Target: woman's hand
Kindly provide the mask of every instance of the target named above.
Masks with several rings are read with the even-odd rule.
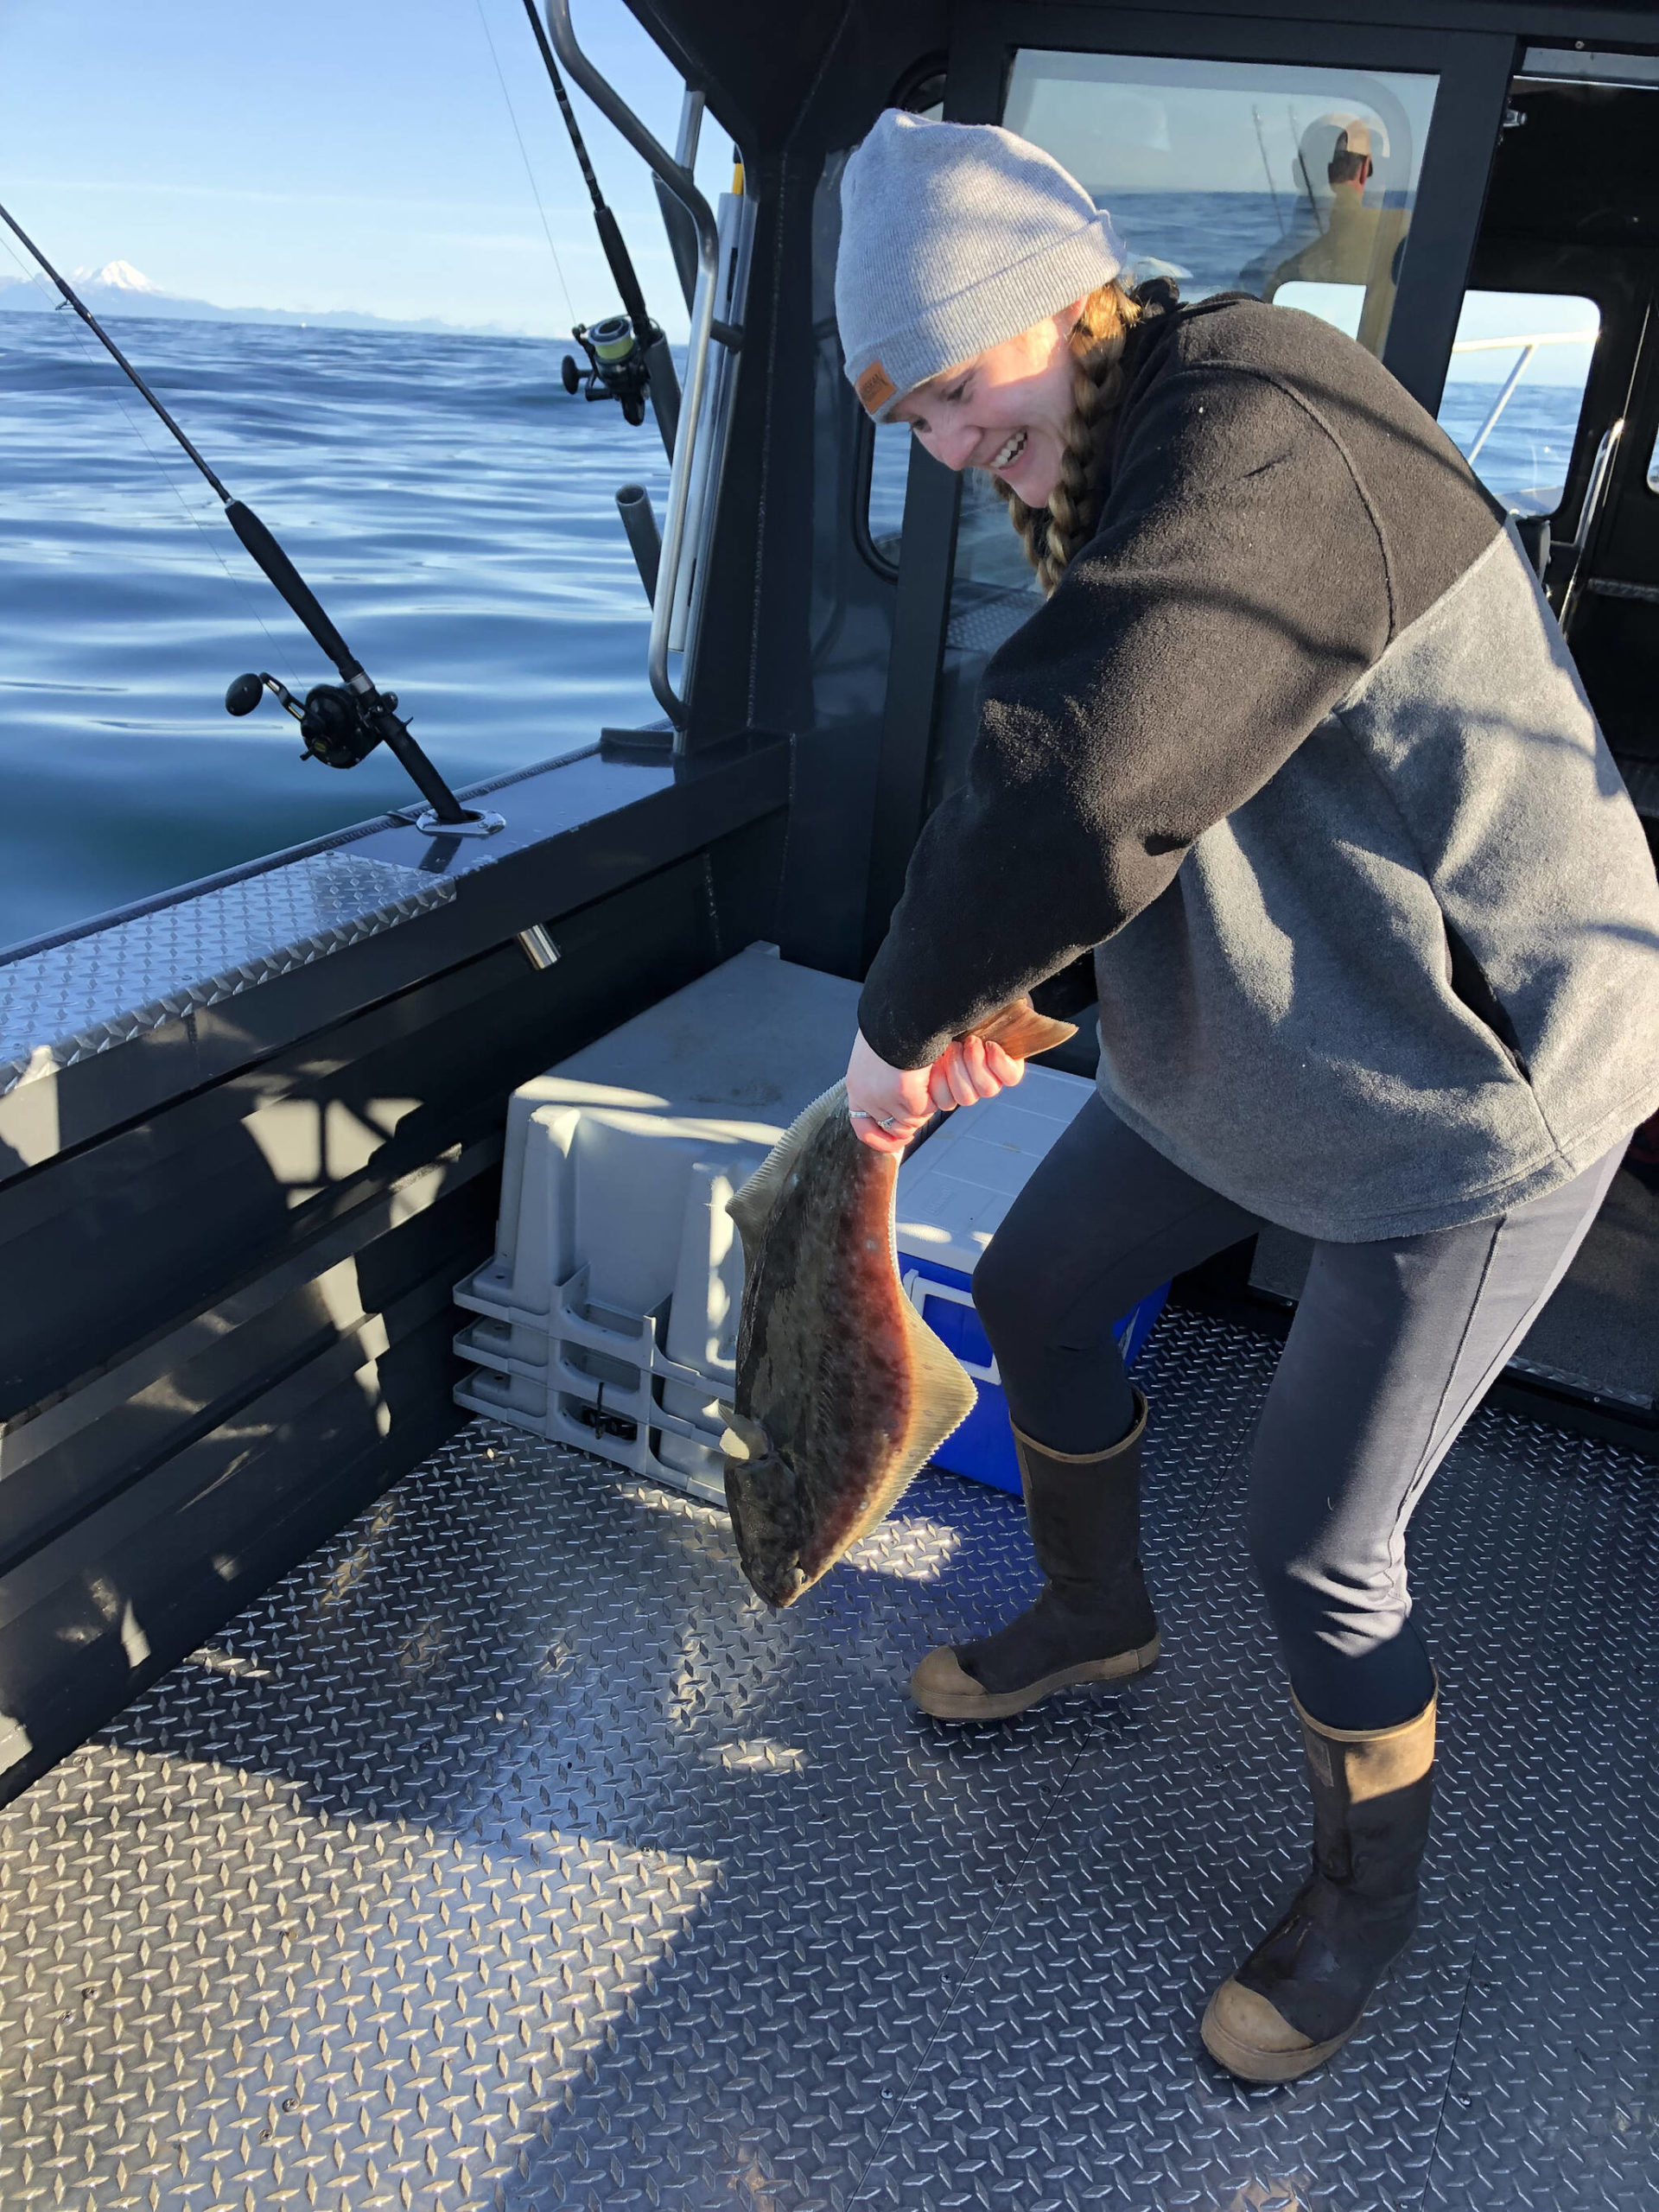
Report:
[[[845,1081],[857,1136],[873,1149],[893,1154],[903,1151],[936,1111],[948,1111],[994,1096],[1023,1079],[1024,1062],[1012,1058],[999,1046],[973,1038],[955,1041],[930,1068],[906,1071],[891,1067],[876,1054],[860,1033],[855,1043]]]

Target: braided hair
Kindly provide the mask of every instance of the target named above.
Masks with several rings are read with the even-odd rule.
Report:
[[[1143,300],[1115,281],[1090,293],[1068,340],[1077,360],[1073,371],[1074,409],[1065,433],[1061,476],[1046,506],[1030,506],[1001,479],[994,479],[1045,595],[1052,594],[1068,564],[1091,537],[1100,512],[1103,474],[1125,380],[1123,353],[1128,334],[1143,314]]]

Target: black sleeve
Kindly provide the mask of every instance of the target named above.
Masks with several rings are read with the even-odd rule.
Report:
[[[1258,372],[1203,365],[1172,368],[1139,405],[1124,436],[1101,528],[1054,593],[989,664],[964,785],[936,809],[913,852],[903,893],[860,999],[862,1033],[883,1059],[905,1069],[929,1065],[950,1039],[1118,931],[1172,882],[1192,841],[1257,791],[1385,648],[1391,632],[1389,576],[1377,525],[1338,444],[1290,389]]]

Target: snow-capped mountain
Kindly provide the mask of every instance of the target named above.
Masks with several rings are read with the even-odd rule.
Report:
[[[434,318],[402,321],[346,309],[308,313],[254,307],[226,308],[204,301],[168,294],[124,259],[115,259],[97,269],[77,269],[67,279],[92,313],[113,317],[138,315],[186,320],[303,325],[344,328],[450,331],[458,327]],[[48,279],[0,276],[0,312],[51,312],[63,304]]]
[[[161,289],[126,261],[118,259],[109,263],[100,269],[80,269],[72,272],[70,280],[85,297],[88,289],[131,296],[148,296],[156,298],[166,297]]]

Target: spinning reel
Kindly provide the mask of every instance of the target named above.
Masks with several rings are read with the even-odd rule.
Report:
[[[587,356],[588,365],[584,371],[572,355],[564,355],[561,373],[564,390],[572,396],[583,388],[589,401],[613,398],[620,402],[625,420],[634,428],[643,424],[650,379],[645,352],[659,341],[662,334],[654,323],[647,323],[645,344],[639,342],[631,317],[619,314],[591,326],[578,324],[571,334]]]

